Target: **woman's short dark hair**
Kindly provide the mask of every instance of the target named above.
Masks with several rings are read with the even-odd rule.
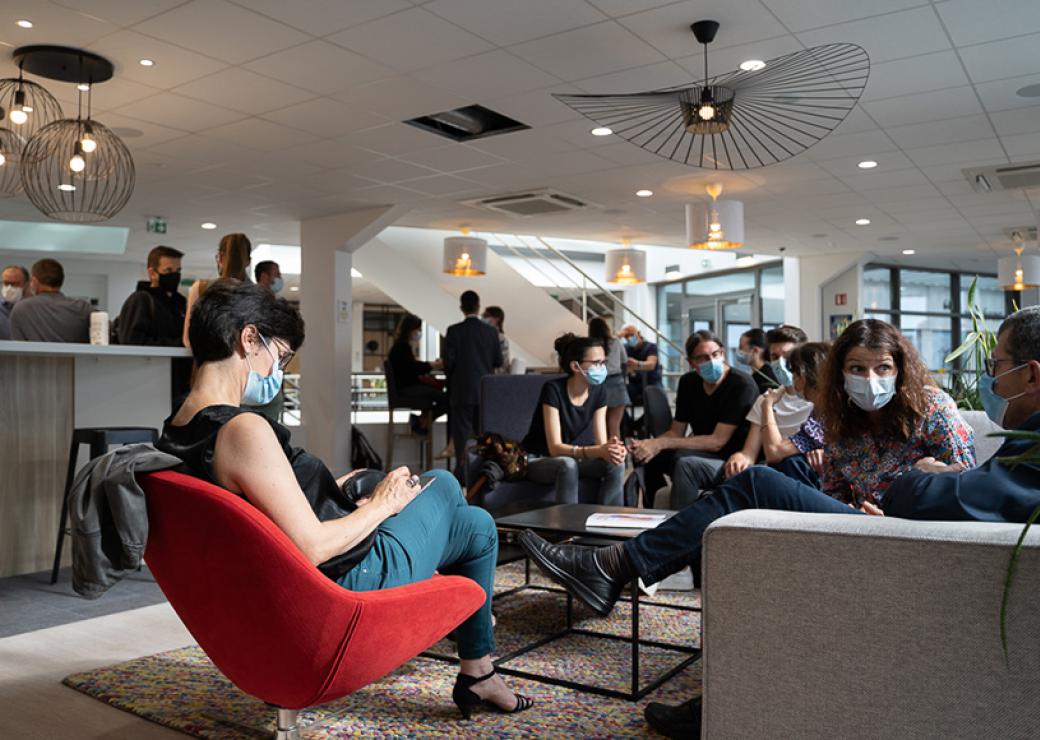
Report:
[[[566,333],[557,338],[554,343],[554,348],[558,356],[558,362],[560,369],[568,375],[574,374],[569,364],[574,361],[581,362],[587,349],[598,347],[604,348],[602,340],[593,337],[579,336],[572,333]]]
[[[504,333],[504,312],[502,308],[498,306],[488,306],[483,311],[484,315],[488,316],[497,320],[499,332]]]
[[[764,350],[767,349],[766,333],[760,328],[753,328],[741,334],[742,339],[746,337],[750,346],[759,348]]]
[[[407,314],[402,317],[397,326],[395,332],[395,342],[409,342],[413,332],[422,328],[422,321],[419,317],[412,314]]]
[[[724,346],[721,339],[717,335],[710,331],[706,330],[699,330],[692,333],[686,341],[685,346],[686,354],[687,358],[692,358],[694,349],[701,343],[706,342],[713,342],[722,347]]]
[[[796,346],[787,357],[787,366],[792,373],[801,377],[805,380],[808,388],[815,390],[818,386],[820,373],[826,361],[830,348],[830,342],[809,342]]]
[[[269,289],[252,283],[223,278],[214,282],[204,291],[193,307],[189,328],[189,340],[196,364],[221,361],[233,355],[241,332],[246,326],[253,325],[264,338],[284,340],[295,352],[302,344],[305,336],[303,319],[299,312],[285,299],[276,297]]]

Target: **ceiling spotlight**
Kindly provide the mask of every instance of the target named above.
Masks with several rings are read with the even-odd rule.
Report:
[[[217,224],[210,222],[205,222],[201,224],[201,228],[207,230],[213,230],[217,228]]]
[[[57,187],[58,190],[65,192],[72,192],[76,190],[76,186],[71,184],[59,184]]]
[[[915,254],[915,250],[913,249],[906,249],[902,250],[902,255],[913,255]]]
[[[750,72],[753,71],[758,71],[766,67],[766,63],[761,60],[753,59],[742,62],[739,66],[741,70]]]
[[[24,29],[28,29],[32,28],[34,24],[30,20],[24,19],[16,20],[16,24],[20,27]]]
[[[878,163],[872,160],[866,160],[859,162],[857,166],[862,169],[871,169],[877,167]]]
[[[289,289],[292,292],[297,292],[301,289],[297,286],[290,286]]]
[[[865,226],[870,224],[871,223],[870,219],[864,218],[860,218],[855,221],[855,224],[859,226]]]
[[[154,66],[155,62],[152,60],[147,58],[139,59],[139,66],[150,67]]]
[[[590,133],[595,136],[608,136],[613,134],[613,129],[606,127],[597,127],[592,129]]]
[[[651,197],[653,195],[653,191],[648,189],[641,189],[635,192],[638,197],[645,198]]]

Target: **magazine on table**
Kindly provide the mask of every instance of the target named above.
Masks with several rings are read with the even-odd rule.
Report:
[[[590,515],[585,522],[585,527],[635,529],[648,529],[655,528],[668,518],[668,514],[660,513],[595,513]]]

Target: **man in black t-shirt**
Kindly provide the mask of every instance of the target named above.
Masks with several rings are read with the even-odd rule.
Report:
[[[623,327],[619,333],[619,337],[624,343],[627,356],[626,366],[628,395],[633,405],[643,405],[644,386],[662,386],[662,370],[660,364],[657,344],[645,340],[635,326],[630,324]]]
[[[680,509],[697,498],[701,489],[710,484],[729,455],[743,447],[748,427],[746,417],[758,395],[757,386],[750,376],[730,368],[725,359],[725,350],[720,339],[708,331],[697,331],[686,342],[687,358],[693,370],[682,376],[679,383],[672,426],[668,431],[654,439],[633,441],[631,449],[636,462],[646,464],[645,479],[648,493],[652,496],[664,483],[664,475],[672,477],[672,508]]]

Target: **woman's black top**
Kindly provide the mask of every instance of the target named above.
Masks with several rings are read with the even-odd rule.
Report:
[[[393,344],[389,353],[388,358],[397,388],[402,389],[421,384],[419,377],[430,373],[432,366],[428,363],[416,360],[410,344],[404,341],[398,341]]]
[[[549,405],[559,410],[561,429],[561,443],[569,445],[592,445],[596,444],[593,420],[596,411],[606,406],[606,392],[603,385],[590,385],[588,397],[583,405],[577,406],[570,401],[567,389],[567,378],[560,378],[546,382],[543,386],[538,404],[533,415],[529,431],[522,444],[527,453],[545,456],[549,453],[544,424],[543,405]]]
[[[214,474],[213,463],[217,435],[223,425],[241,413],[257,413],[244,408],[222,405],[203,408],[184,426],[173,426],[168,418],[164,423],[162,435],[156,446],[160,450],[180,458],[195,476],[217,485]],[[285,454],[291,465],[298,483],[318,519],[323,522],[344,517],[356,509],[343,493],[332,474],[322,461],[301,449],[289,446],[290,432],[285,427],[261,415],[272,427]],[[372,546],[376,535],[374,530],[366,539],[348,551],[332,558],[319,565],[319,570],[330,579],[338,580],[364,558]]]

